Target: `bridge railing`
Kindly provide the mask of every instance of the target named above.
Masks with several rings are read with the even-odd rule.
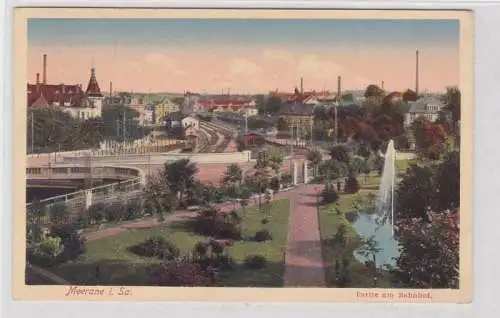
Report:
[[[80,178],[84,178],[90,175],[93,178],[128,179],[141,176],[141,172],[138,168],[124,167],[98,167],[78,166],[70,165],[72,166],[59,165],[47,167],[43,166],[35,167],[26,167],[26,173],[27,179],[61,179]]]
[[[119,200],[123,194],[141,190],[143,185],[141,176],[136,178],[96,187],[90,189],[86,189],[62,195],[52,197],[41,200],[36,203],[31,202],[25,205],[28,211],[33,211],[33,209],[40,209],[46,215],[50,209],[59,204],[64,205],[68,210],[71,218],[75,217],[81,211],[87,209],[90,205],[105,201]],[[42,222],[49,222],[50,217],[48,215],[40,220]]]

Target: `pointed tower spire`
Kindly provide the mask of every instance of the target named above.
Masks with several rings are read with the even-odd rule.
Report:
[[[92,96],[102,96],[98,83],[96,79],[95,73],[95,69],[93,66],[91,69],[91,74],[87,88],[86,93],[87,95]]]

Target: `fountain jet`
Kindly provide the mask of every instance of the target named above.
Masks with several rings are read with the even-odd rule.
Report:
[[[381,177],[381,181],[378,196],[376,203],[376,215],[384,222],[389,218],[390,218],[392,234],[394,235],[394,198],[395,176],[396,175],[395,166],[396,153],[393,140],[390,140],[387,146],[387,149],[384,156],[385,159]]]

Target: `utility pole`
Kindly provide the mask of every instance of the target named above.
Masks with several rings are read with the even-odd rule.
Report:
[[[126,138],[126,110],[124,107],[123,116],[123,138],[125,144]]]
[[[310,138],[311,150],[313,147],[313,125],[314,119],[311,120],[310,129]]]

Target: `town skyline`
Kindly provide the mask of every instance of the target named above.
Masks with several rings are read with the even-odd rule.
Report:
[[[302,76],[305,90],[336,90],[338,76],[342,76],[343,90],[363,89],[370,84],[384,85],[387,90],[398,91],[415,88],[415,50],[420,50],[420,90],[443,91],[449,86],[459,86],[459,22],[454,20],[217,20],[149,20],[132,22],[128,20],[62,20],[29,20],[28,27],[28,82],[36,82],[36,73],[42,73],[42,56],[47,53],[47,83],[83,84],[87,82],[91,67],[95,67],[97,79],[103,91],[107,91],[110,81],[115,91],[152,92],[170,92],[181,93],[185,91],[215,93],[226,92],[256,94],[277,90],[290,91],[299,86]]]

